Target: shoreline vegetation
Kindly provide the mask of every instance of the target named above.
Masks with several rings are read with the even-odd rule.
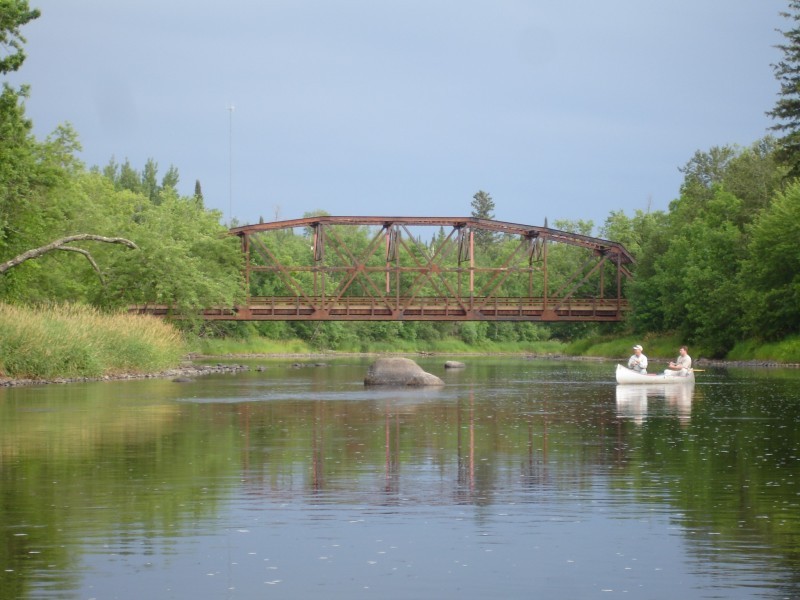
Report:
[[[591,337],[568,343],[551,340],[532,342],[499,342],[470,346],[458,340],[417,341],[414,345],[390,346],[385,343],[369,348],[328,350],[314,348],[300,339],[282,340],[255,338],[246,340],[193,338],[184,334],[172,324],[155,317],[117,313],[109,314],[87,306],[66,304],[42,306],[34,308],[0,304],[0,386],[10,386],[162,377],[180,380],[215,372],[233,372],[249,369],[246,365],[226,364],[204,365],[202,361],[268,358],[294,358],[300,360],[354,356],[518,356],[535,359],[590,360],[626,360],[634,343],[643,343],[650,360],[673,359],[682,341],[674,336],[646,336],[642,339],[628,334],[619,334]],[[773,345],[741,344],[724,360],[706,359],[701,348],[690,349],[697,365],[772,367],[800,367],[800,339],[795,338]]]

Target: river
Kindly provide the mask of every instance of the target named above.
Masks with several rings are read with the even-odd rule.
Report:
[[[611,362],[538,360],[510,357],[461,358],[467,368],[444,370],[445,357],[423,357],[416,362],[447,382],[443,388],[409,389],[364,388],[368,358],[339,358],[320,363],[288,359],[252,360],[246,373],[208,375],[186,383],[160,379],[80,383],[0,389],[0,599],[238,599],[267,598],[383,599],[583,598],[711,599],[800,598],[800,369],[713,368],[698,374],[694,386],[616,386]]]

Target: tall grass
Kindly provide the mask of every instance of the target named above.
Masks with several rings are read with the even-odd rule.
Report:
[[[33,308],[0,304],[0,375],[15,378],[45,379],[83,377],[153,372],[176,366],[187,351],[183,336],[172,325],[156,318],[122,314],[107,314],[83,305],[57,305]]]
[[[671,360],[677,356],[679,347],[685,343],[678,334],[649,334],[642,337],[625,336],[615,337],[593,337],[574,341],[567,345],[566,352],[571,355],[603,357],[625,359],[632,354],[632,345],[641,343],[649,359]],[[793,336],[777,342],[769,343],[756,340],[739,341],[724,359],[740,361],[764,361],[791,364],[800,364],[800,336]],[[711,351],[699,344],[689,345],[689,354],[695,359],[712,357]]]
[[[673,360],[678,354],[679,347],[685,343],[679,336],[672,334],[655,335],[649,334],[642,337],[630,336],[610,336],[586,338],[568,344],[566,352],[571,355],[616,358],[626,361],[633,353],[633,346],[640,343],[644,348],[644,353],[651,359]],[[691,357],[696,358],[703,356],[703,349],[698,347],[689,347]]]
[[[733,360],[749,360],[772,361],[795,364],[800,364],[800,336],[792,336],[777,342],[765,343],[761,343],[751,340],[738,343],[729,354],[729,358]]]
[[[198,340],[195,344],[202,354],[221,356],[233,354],[309,354],[313,352],[306,342],[298,339],[283,340],[259,337],[245,339],[221,338],[213,338]]]
[[[338,345],[333,352],[344,353],[360,353],[377,354],[431,352],[442,354],[511,353],[521,353],[549,354],[560,353],[565,345],[557,341],[511,342],[497,342],[487,341],[477,344],[468,344],[457,338],[444,338],[437,340],[407,340],[395,338],[387,341],[368,340],[346,341]],[[227,338],[199,340],[196,344],[200,353],[212,355],[249,354],[309,354],[332,351],[325,348],[313,347],[303,340],[295,339],[281,340],[258,337],[243,340]]]

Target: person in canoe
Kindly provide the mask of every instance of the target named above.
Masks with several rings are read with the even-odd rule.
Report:
[[[648,359],[643,353],[643,347],[637,344],[633,347],[634,353],[628,360],[628,368],[633,370],[641,374],[647,374]]]
[[[680,347],[679,351],[679,355],[675,361],[669,363],[668,368],[664,371],[664,375],[671,376],[687,376],[692,366],[692,360],[688,353],[688,349],[685,345]]]

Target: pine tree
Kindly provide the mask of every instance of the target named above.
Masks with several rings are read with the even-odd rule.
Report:
[[[495,218],[494,213],[495,205],[491,195],[480,189],[473,197],[471,204],[472,208],[471,216],[477,219],[492,220]],[[486,230],[477,230],[475,233],[475,242],[480,248],[485,248],[491,245],[494,240],[495,236],[493,232]]]
[[[196,178],[194,193],[194,197],[197,202],[199,207],[204,207],[204,200],[200,180]]]
[[[20,28],[41,15],[38,9],[30,9],[27,0],[5,0],[0,5],[0,73],[6,74],[12,72],[18,71],[26,57],[23,46],[26,40],[20,33]]]
[[[800,176],[800,0],[789,0],[789,12],[780,12],[781,16],[791,20],[794,26],[790,29],[781,32],[787,42],[775,46],[783,52],[783,60],[772,65],[775,76],[780,84],[779,98],[774,108],[766,114],[778,121],[771,129],[777,131],[784,132],[784,136],[778,139],[779,145],[777,153],[778,160],[789,168],[789,176]]]

